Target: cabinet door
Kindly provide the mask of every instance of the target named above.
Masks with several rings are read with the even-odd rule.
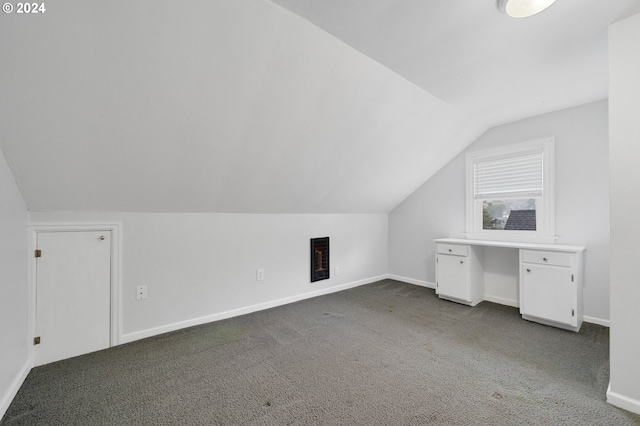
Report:
[[[438,294],[459,299],[466,301],[470,301],[469,272],[468,257],[448,255],[438,255]]]
[[[527,315],[571,325],[575,325],[576,321],[575,312],[575,284],[572,280],[571,269],[567,268],[530,264],[523,264],[523,299],[522,314]]]

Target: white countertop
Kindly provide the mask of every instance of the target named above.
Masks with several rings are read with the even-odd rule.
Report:
[[[587,248],[583,246],[572,246],[564,245],[546,244],[513,242],[467,239],[445,238],[433,240],[436,243],[459,244],[494,247],[515,248],[523,249],[546,250],[568,252],[582,252]]]

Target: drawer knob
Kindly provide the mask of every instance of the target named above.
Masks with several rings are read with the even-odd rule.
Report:
[[[465,262],[461,260],[460,263],[461,264],[463,264]]]
[[[546,261],[544,262],[548,261],[548,258],[547,257],[543,257],[543,261]]]
[[[448,249],[449,252],[452,252],[452,249]]]
[[[531,272],[531,270],[530,269],[526,269],[527,272]]]

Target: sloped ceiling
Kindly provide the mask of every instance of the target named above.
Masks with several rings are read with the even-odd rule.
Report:
[[[309,213],[388,212],[491,125],[523,115],[606,97],[606,22],[629,8],[630,1],[606,0],[616,6],[599,20],[595,15],[601,1],[591,1],[591,20],[581,39],[568,30],[564,49],[547,52],[548,42],[536,44],[533,30],[528,30],[524,52],[516,56],[523,39],[514,23],[495,11],[493,1],[402,2],[382,1],[363,2],[347,1],[278,1],[304,18],[266,0],[200,0],[181,3],[148,0],[96,2],[61,0],[48,4],[46,13],[38,15],[0,15],[0,145],[30,210],[176,212]],[[497,90],[485,86],[494,64],[511,64]],[[588,58],[566,69],[562,66],[575,49],[574,56]],[[549,20],[523,22],[543,33]],[[587,63],[596,68],[576,76],[570,71]],[[426,19],[423,38],[417,39],[419,16]],[[566,78],[548,84],[544,80],[556,72]],[[488,47],[466,45],[478,38],[487,41]],[[510,91],[524,81],[531,92]],[[507,53],[499,49],[510,36]],[[544,95],[543,107],[533,92]],[[512,75],[523,67],[531,73]],[[480,15],[468,14],[463,3]]]
[[[334,35],[459,110],[490,126],[494,126],[608,97],[608,65],[607,32],[611,23],[640,12],[640,0],[559,0],[544,12],[526,19],[512,19],[497,11],[497,0],[456,0],[436,1],[414,0],[273,0]]]

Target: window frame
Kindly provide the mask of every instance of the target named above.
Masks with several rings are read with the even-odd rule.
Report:
[[[466,231],[465,236],[469,239],[537,243],[554,243],[556,239],[555,232],[555,156],[554,149],[555,141],[553,137],[550,137],[473,152],[466,153]],[[485,199],[475,199],[475,175],[474,170],[475,164],[506,158],[523,156],[541,150],[542,154],[543,193],[541,197],[524,196],[520,197],[505,197],[501,199],[526,198],[536,198],[536,231],[496,230],[484,230],[482,223],[482,204]]]

